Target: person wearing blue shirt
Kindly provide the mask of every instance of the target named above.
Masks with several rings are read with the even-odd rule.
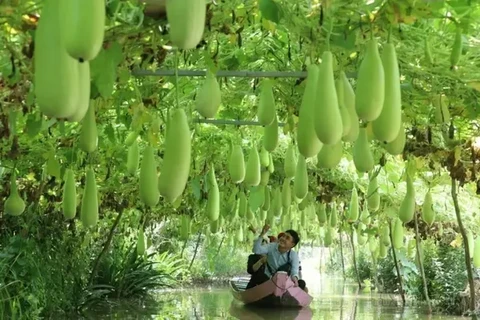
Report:
[[[285,271],[290,275],[296,287],[298,286],[299,274],[299,258],[297,252],[290,250],[299,243],[300,239],[298,233],[294,230],[288,230],[275,242],[266,244],[262,244],[263,238],[269,229],[270,227],[265,224],[260,235],[255,241],[253,247],[253,252],[258,255],[267,255],[264,271],[260,276],[254,277],[250,280],[248,287],[252,287],[268,281],[277,271]]]

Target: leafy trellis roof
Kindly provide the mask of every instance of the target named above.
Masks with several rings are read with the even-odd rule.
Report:
[[[390,35],[396,47],[402,78],[403,109],[409,137],[404,156],[413,155],[419,157],[419,175],[435,177],[437,207],[449,195],[448,178],[443,168],[454,145],[463,147],[460,180],[465,180],[468,194],[461,194],[464,212],[478,213],[478,199],[471,199],[476,187],[467,183],[476,182],[475,165],[478,149],[470,138],[477,135],[477,98],[480,85],[478,33],[479,5],[472,1],[301,1],[269,0],[247,1],[213,1],[208,4],[207,23],[203,40],[196,49],[177,54],[169,48],[168,25],[163,8],[163,1],[147,0],[147,10],[137,1],[107,0],[108,26],[103,50],[91,64],[94,97],[103,98],[103,104],[97,112],[97,120],[103,134],[99,139],[99,153],[87,159],[74,148],[78,128],[76,124],[59,125],[55,120],[39,121],[39,114],[35,107],[32,87],[33,37],[43,1],[3,1],[0,7],[1,37],[0,74],[2,114],[0,132],[2,137],[8,137],[8,113],[23,110],[18,126],[26,133],[17,140],[2,139],[1,151],[2,167],[12,168],[16,159],[22,160],[16,166],[26,173],[33,170],[38,179],[39,170],[54,151],[62,165],[73,160],[79,165],[87,161],[105,169],[105,176],[112,180],[105,181],[102,188],[108,195],[124,177],[110,172],[120,172],[127,153],[122,143],[134,117],[148,128],[155,119],[164,119],[168,110],[174,108],[177,95],[174,77],[131,77],[135,70],[173,69],[177,63],[180,69],[207,70],[305,71],[307,61],[319,61],[321,54],[327,47],[327,36],[332,30],[329,45],[336,58],[336,71],[344,67],[355,86],[355,75],[363,54],[363,44],[372,36],[377,38],[381,46]],[[194,124],[195,143],[192,176],[205,174],[205,162],[214,160],[219,170],[225,165],[229,141],[249,143],[262,137],[262,127],[215,126]],[[254,120],[256,116],[256,96],[261,79],[245,78],[221,78],[223,104],[217,118]],[[285,125],[286,142],[297,119],[299,105],[304,88],[303,79],[277,78],[275,88],[278,116]],[[351,163],[328,172],[314,170],[320,184],[326,185],[335,196],[348,197],[353,181],[366,186],[366,179],[359,179]],[[193,100],[203,78],[181,77],[178,89],[179,104],[190,107],[192,120],[200,116],[193,110]],[[434,124],[432,101],[446,95],[453,121],[454,139],[450,136],[448,125],[444,129]],[[402,159],[389,157],[381,188],[387,197],[393,194],[387,181],[401,181]],[[463,49],[460,63],[452,69],[449,57],[457,26],[462,29]],[[277,168],[281,166],[285,144],[276,151]],[[433,65],[425,57],[425,41],[431,48]],[[452,208],[449,200],[444,212],[452,218]],[[161,142],[161,131],[147,131]],[[136,185],[125,183],[124,188],[134,190]],[[424,192],[417,192],[417,203],[421,201]],[[400,198],[404,191],[402,182],[398,191]],[[377,160],[381,157],[381,149],[376,149]],[[271,178],[281,181],[281,173]]]

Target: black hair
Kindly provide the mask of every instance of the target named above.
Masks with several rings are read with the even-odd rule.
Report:
[[[299,281],[298,279],[298,283],[299,287],[303,290],[305,290],[306,284],[306,282],[304,280],[300,279]]]
[[[300,238],[298,234],[295,230],[290,229],[290,230],[285,231],[285,233],[289,233],[292,237],[294,242],[294,246],[295,246],[300,242]]]

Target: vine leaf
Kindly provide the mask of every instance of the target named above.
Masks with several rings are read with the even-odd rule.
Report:
[[[280,21],[283,16],[283,14],[279,5],[272,0],[259,0],[259,8],[261,13],[264,18],[273,22],[277,23]]]
[[[107,98],[112,96],[117,76],[117,67],[123,59],[123,55],[121,45],[115,42],[106,49],[102,49],[95,59],[90,62],[91,76],[94,85],[102,97]]]

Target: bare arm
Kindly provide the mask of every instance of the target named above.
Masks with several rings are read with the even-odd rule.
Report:
[[[254,272],[258,271],[258,270],[265,262],[266,260],[264,255],[263,257],[258,260],[252,267],[252,268]]]

